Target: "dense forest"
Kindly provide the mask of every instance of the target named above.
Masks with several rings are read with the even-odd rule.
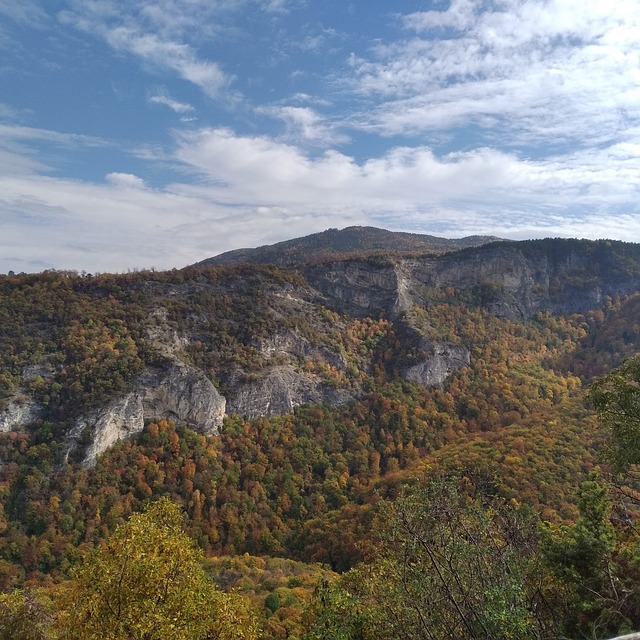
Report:
[[[635,491],[636,440],[638,371],[633,366],[640,342],[640,293],[605,294],[594,308],[560,314],[538,309],[522,319],[495,312],[502,291],[485,282],[420,290],[422,303],[393,309],[373,306],[357,313],[323,299],[300,269],[239,265],[116,275],[61,272],[0,276],[0,584],[0,638],[76,637],[69,630],[95,623],[96,638],[603,638],[640,628],[639,562]],[[231,406],[220,425],[207,430],[168,415],[147,416],[143,429],[88,459],[85,454],[96,434],[95,411],[158,377],[176,362],[203,373]],[[294,402],[289,410],[254,415],[233,410],[242,394],[285,368],[314,389],[321,401]],[[143,575],[156,576],[154,557],[173,549],[195,567],[188,576],[159,574],[129,599],[122,589],[103,611],[123,549],[150,550],[130,563]],[[428,385],[405,372],[433,356],[433,344],[466,351],[469,360]],[[598,262],[598,277],[619,279],[639,271],[633,246],[620,244],[623,260]],[[582,271],[579,280],[550,282],[557,295],[590,285]],[[159,603],[150,627],[131,627],[133,618],[142,620],[150,597]],[[610,408],[624,396],[630,422],[618,423]],[[523,244],[530,254],[558,251],[556,244]],[[205,607],[211,613],[192,626],[193,611]],[[172,632],[161,625],[175,618]],[[162,598],[153,590],[165,583]]]

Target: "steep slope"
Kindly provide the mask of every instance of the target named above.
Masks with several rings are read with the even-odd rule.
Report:
[[[497,315],[514,319],[526,318],[538,312],[565,313],[579,313],[601,306],[606,296],[632,293],[640,288],[640,245],[609,241],[550,240],[494,243],[440,256],[408,258],[373,258],[335,262],[323,265],[303,267],[302,271],[309,282],[327,297],[328,304],[355,313],[403,313],[414,307],[428,307],[444,297],[462,296],[467,303],[483,306]]]
[[[601,434],[584,401],[584,386],[594,372],[602,372],[638,349],[637,315],[640,281],[640,247],[622,243],[549,240],[519,243],[497,243],[438,256],[393,258],[376,256],[301,267],[245,265],[90,277],[58,272],[0,278],[0,425],[0,580],[4,586],[65,572],[80,547],[94,544],[132,512],[159,495],[169,495],[188,511],[190,532],[207,551],[218,553],[262,553],[322,562],[342,570],[357,560],[368,537],[374,502],[429,474],[454,471],[474,479],[489,493],[528,504],[549,520],[570,519],[576,512],[572,499],[576,486],[596,464]]]
[[[604,305],[608,298],[640,290],[640,246],[616,242],[548,240],[496,243],[438,256],[406,258],[370,257],[283,269],[255,266],[204,268],[175,272],[86,277],[65,273],[3,278],[4,366],[0,382],[4,388],[4,407],[0,414],[0,425],[5,432],[26,429],[43,421],[55,423],[72,450],[89,462],[117,440],[140,432],[149,420],[170,419],[208,433],[217,433],[226,414],[251,418],[284,414],[305,403],[340,405],[358,398],[382,366],[393,376],[429,387],[441,385],[456,372],[472,365],[473,336],[463,339],[443,321],[433,320],[444,304],[452,308],[481,309],[506,320],[521,321],[540,313],[581,314]]]

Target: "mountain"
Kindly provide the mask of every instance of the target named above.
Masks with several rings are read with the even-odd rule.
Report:
[[[275,264],[281,266],[308,263],[318,263],[373,254],[400,255],[427,253],[442,253],[480,245],[499,240],[499,238],[491,236],[471,236],[460,239],[447,239],[429,235],[395,232],[372,227],[352,226],[341,230],[333,229],[278,243],[250,249],[240,249],[226,252],[199,262],[196,266],[228,265],[245,263],[258,264]]]
[[[187,511],[189,532],[208,554],[257,554],[323,563],[342,571],[357,562],[370,535],[375,504],[431,473],[464,473],[493,495],[528,505],[546,520],[561,522],[576,518],[575,489],[596,465],[603,435],[583,398],[591,380],[637,352],[640,341],[640,245],[609,241],[540,240],[519,242],[495,242],[439,254],[368,255],[284,266],[252,264],[196,266],[180,270],[91,276],[62,271],[0,278],[0,589],[63,575],[77,559],[78,547],[90,547],[148,501],[167,494]]]
[[[89,277],[50,272],[37,276],[4,277],[5,321],[3,386],[4,398],[0,430],[11,431],[49,420],[65,422],[69,447],[89,463],[112,444],[141,431],[147,420],[172,419],[208,433],[218,433],[226,416],[265,417],[287,413],[302,404],[319,403],[333,406],[348,403],[361,396],[378,355],[375,346],[391,332],[397,342],[390,355],[394,376],[430,387],[443,384],[454,371],[469,366],[475,338],[460,339],[444,321],[434,322],[434,310],[447,306],[473,314],[479,309],[493,317],[520,323],[541,314],[584,314],[603,307],[611,297],[627,296],[640,290],[640,245],[607,241],[547,240],[493,243],[438,255],[407,257],[377,255],[283,268],[272,266],[199,267],[171,272]],[[374,327],[371,347],[363,348],[359,335],[363,321]]]

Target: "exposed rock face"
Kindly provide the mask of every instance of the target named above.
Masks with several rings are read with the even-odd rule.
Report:
[[[405,379],[428,387],[440,385],[454,372],[470,364],[470,353],[466,348],[441,343],[431,342],[424,345],[432,354],[427,360],[411,367],[404,373]]]
[[[140,376],[136,390],[114,401],[106,407],[78,421],[71,437],[77,441],[86,429],[90,429],[92,433],[85,457],[84,464],[93,464],[97,456],[119,440],[127,438],[142,431],[146,420],[170,419],[207,433],[217,433],[225,414],[226,402],[205,374],[176,360],[165,372],[147,371]]]
[[[414,305],[428,305],[430,291],[449,288],[472,291],[482,305],[496,315],[514,320],[521,320],[541,311],[556,313],[584,312],[599,306],[606,295],[627,294],[640,289],[640,275],[629,269],[622,256],[607,255],[606,246],[552,241],[550,248],[535,244],[503,243],[457,253],[430,257],[391,260],[384,262],[367,260],[338,262],[304,268],[304,274],[313,287],[324,295],[326,304],[340,310],[356,314],[382,312],[393,318]],[[593,256],[597,250],[603,255]]]
[[[395,267],[389,264],[372,261],[343,261],[305,269],[304,274],[310,283],[340,310],[346,310],[356,314],[361,314],[394,307],[398,299],[398,280]]]
[[[299,359],[307,359],[314,358],[322,360],[333,366],[342,369],[346,368],[346,362],[343,354],[337,353],[326,348],[314,346],[304,337],[293,331],[288,331],[284,333],[277,334],[261,341],[259,347],[261,354],[268,359],[275,359],[279,356],[291,357]]]
[[[42,407],[33,400],[25,396],[15,396],[9,403],[5,410],[0,412],[0,432],[21,431],[28,425],[32,423],[42,415]]]
[[[424,336],[447,335],[430,331],[429,309],[442,301],[479,306],[501,317],[522,321],[540,311],[556,313],[584,312],[602,304],[605,296],[640,291],[640,248],[619,243],[548,240],[539,242],[499,243],[451,254],[398,258],[370,257],[287,268],[276,277],[274,269],[218,271],[214,274],[196,273],[194,279],[172,281],[151,279],[134,284],[150,302],[145,341],[156,352],[145,370],[131,384],[130,391],[78,421],[70,436],[71,441],[86,443],[87,464],[114,442],[142,431],[145,421],[166,418],[210,434],[217,432],[227,412],[250,418],[286,413],[303,403],[340,404],[354,399],[361,391],[358,386],[373,368],[372,352],[383,347],[415,364],[415,351],[425,353],[422,361],[403,372],[404,379],[429,387],[442,384],[453,372],[469,364],[470,353],[462,347],[427,341]],[[394,346],[372,342],[359,350],[355,333],[349,328],[354,316],[383,317],[393,323]],[[47,414],[27,395],[19,395],[0,414],[0,431],[23,429]],[[23,381],[52,380],[60,369],[59,359],[45,360],[23,367]],[[220,394],[205,373],[180,361],[191,357],[218,369],[213,372],[223,383],[227,399]],[[326,364],[348,375],[346,388],[336,388],[335,378],[322,376]],[[255,322],[255,336],[243,324],[247,309],[254,323],[260,313],[266,322]],[[339,322],[336,335],[325,338],[329,322]],[[327,309],[343,312],[352,318],[326,314]],[[158,356],[166,359],[167,365],[155,369]],[[209,351],[199,358],[203,343]],[[249,353],[249,358],[233,356],[238,353]],[[310,361],[320,367],[306,367]]]
[[[90,442],[85,451],[84,463],[90,465],[95,464],[96,457],[118,441],[132,436],[142,431],[144,424],[144,413],[141,396],[135,393],[131,393],[117,400],[90,416],[80,419],[71,433],[72,440],[76,440],[83,435],[86,429],[92,430]]]
[[[174,420],[192,427],[197,430],[209,433],[217,433],[225,414],[226,401],[202,371],[176,361],[168,372],[160,374],[148,374],[142,378],[142,401],[146,416],[150,419],[167,419]]]
[[[336,404],[347,401],[351,396],[346,392],[329,388],[323,385],[321,380],[315,375],[301,373],[291,365],[275,366],[268,371],[266,375],[255,381],[238,385],[229,400],[228,409],[230,413],[236,413],[247,418],[284,414],[292,411],[295,406],[306,403],[323,403]]]
[[[182,350],[189,344],[189,340],[184,336],[180,336],[176,330],[169,326],[167,309],[163,307],[157,307],[149,316],[149,322],[147,328],[147,334],[156,348],[166,357],[173,358],[176,352]]]

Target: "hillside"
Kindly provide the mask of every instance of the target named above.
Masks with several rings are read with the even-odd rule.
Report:
[[[303,237],[250,249],[240,249],[226,252],[200,262],[196,266],[232,265],[245,263],[258,264],[273,264],[281,266],[308,263],[319,263],[342,259],[379,254],[388,255],[403,255],[425,253],[437,254],[472,247],[499,240],[491,236],[472,236],[460,239],[447,239],[429,235],[387,231],[379,228],[353,226],[341,230],[331,229]]]
[[[97,276],[60,272],[0,277],[1,358],[0,363],[0,571],[2,589],[62,578],[82,554],[152,499],[168,495],[188,512],[188,531],[208,555],[252,554],[326,565],[341,573],[366,558],[375,541],[374,524],[379,505],[429,478],[460,473],[488,494],[526,506],[542,518],[560,525],[577,518],[576,490],[598,464],[603,435],[584,397],[590,381],[636,353],[640,342],[640,246],[628,243],[550,240],[494,243],[439,255],[378,255],[287,267],[249,264]],[[279,578],[280,595],[303,601],[310,592],[287,593],[286,578]],[[282,613],[278,628],[291,628],[294,610]],[[236,584],[238,575],[220,583]]]

